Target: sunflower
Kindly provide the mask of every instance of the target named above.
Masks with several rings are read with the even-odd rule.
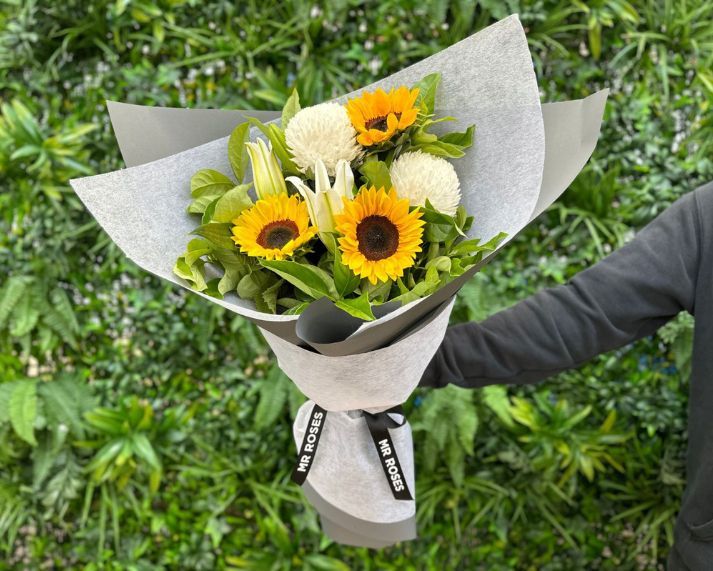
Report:
[[[317,233],[317,228],[309,225],[308,206],[295,195],[291,196],[282,193],[275,195],[269,195],[258,201],[250,208],[242,212],[239,217],[233,220],[232,239],[240,248],[241,252],[253,257],[281,260],[292,255],[295,250],[313,238]]]
[[[362,146],[372,146],[388,140],[398,131],[403,131],[414,123],[418,114],[418,108],[414,104],[419,93],[418,87],[410,90],[404,85],[395,90],[391,89],[387,94],[383,89],[378,89],[374,92],[365,92],[358,98],[352,99],[347,102],[346,106],[350,121],[359,134],[357,140]]]
[[[372,187],[368,189],[362,189],[353,200],[344,199],[344,211],[335,217],[336,229],[343,236],[339,238],[339,246],[342,253],[342,260],[358,277],[367,278],[371,284],[403,276],[404,269],[412,266],[417,252],[421,251],[422,238],[424,221],[420,220],[422,212],[418,209],[409,212],[409,199],[399,199],[394,188],[387,192],[382,188]]]

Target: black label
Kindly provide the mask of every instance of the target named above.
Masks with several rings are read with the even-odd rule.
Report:
[[[408,489],[405,478],[398,459],[388,428],[389,419],[386,412],[375,415],[367,414],[364,415],[383,468],[388,483],[391,489],[394,498],[398,500],[412,500],[413,498]]]
[[[310,415],[296,465],[292,474],[292,480],[300,486],[304,483],[314,460],[324,422],[326,418],[327,411],[315,404]]]

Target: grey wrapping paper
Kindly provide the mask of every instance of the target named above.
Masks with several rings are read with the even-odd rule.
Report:
[[[415,538],[415,500],[395,500],[382,469],[379,458],[363,416],[353,412],[328,412],[313,463],[304,489],[307,496],[322,516],[329,521],[324,531],[332,530],[339,536],[335,540],[349,543],[348,534],[353,544],[379,547]],[[389,431],[409,490],[414,498],[416,497],[412,434],[409,424],[405,423]],[[308,401],[300,407],[293,428],[293,437],[298,451],[302,443],[314,402]]]
[[[460,129],[474,122],[477,126],[476,142],[465,159],[454,162],[460,177],[465,205],[476,218],[471,234],[487,239],[500,230],[514,235],[527,224],[539,198],[545,151],[545,135],[537,85],[525,35],[517,16],[511,16],[430,57],[372,85],[368,89],[413,83],[425,75],[437,71],[442,74],[442,83],[436,103],[437,114],[453,114]],[[196,221],[186,213],[191,175],[200,168],[212,168],[228,174],[227,141],[224,137],[163,158],[111,173],[71,181],[74,189],[91,212],[128,257],[145,269],[167,280],[185,286],[171,271],[175,260],[182,252]],[[364,343],[364,338],[347,339],[329,348],[335,356],[349,354],[384,345],[453,295],[449,291],[427,307],[418,301],[398,310],[409,315],[407,324],[388,319],[371,324],[369,336],[379,343]],[[256,322],[264,329],[292,343],[302,342],[295,332],[297,316],[277,316],[257,312],[251,302],[229,293],[223,300],[209,299]],[[142,122],[135,118],[136,110],[112,105],[112,112],[123,153],[133,161],[138,160],[131,147],[144,144],[145,130],[139,129],[151,117],[159,127],[169,122],[155,113],[144,114]],[[158,136],[154,138],[154,156],[174,151],[170,136]],[[323,316],[323,327],[328,328],[330,320]]]
[[[280,113],[273,111],[258,111],[190,109],[151,107],[111,101],[107,101],[107,107],[116,138],[125,164],[130,167],[154,161],[230,135],[235,126],[245,121],[248,116],[256,118],[264,122],[272,121],[280,117]]]
[[[416,387],[426,367],[441,344],[447,328],[454,301],[452,300],[436,312],[421,326],[409,335],[385,347],[368,352],[338,357],[330,357],[308,349],[297,346],[263,329],[262,333],[275,354],[279,366],[298,387],[302,393],[328,411],[343,411],[362,409],[377,412],[405,402]]]

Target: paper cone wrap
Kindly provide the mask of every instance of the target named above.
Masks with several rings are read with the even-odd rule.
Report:
[[[415,500],[395,500],[382,469],[377,449],[373,442],[363,415],[357,411],[347,412],[328,412],[315,458],[303,489],[306,495],[322,517],[325,533],[341,543],[370,547],[380,547],[416,538],[415,513]],[[411,428],[401,415],[400,426],[389,431],[408,488],[415,499],[415,476]],[[300,450],[314,401],[307,401],[300,408],[293,426],[293,435],[297,449]]]
[[[306,396],[328,411],[343,411],[364,409],[376,412],[405,402],[418,384],[427,365],[435,354],[445,335],[454,302],[452,299],[427,318],[423,324],[412,333],[385,347],[365,353],[336,357],[326,356],[309,349],[294,345],[265,330],[262,333],[275,354],[279,366]]]

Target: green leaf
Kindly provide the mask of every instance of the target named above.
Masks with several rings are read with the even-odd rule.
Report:
[[[281,126],[283,130],[287,128],[289,122],[296,113],[300,111],[300,104],[298,90],[294,88],[290,96],[287,100],[282,110],[281,122]]]
[[[511,411],[511,405],[507,395],[507,390],[504,386],[498,385],[491,385],[483,388],[481,392],[483,402],[489,409],[493,411],[496,415],[506,427],[513,429],[515,425]]]
[[[341,262],[341,254],[336,237],[333,233],[322,233],[320,236],[322,240],[328,242],[325,244],[330,252],[334,253],[333,269],[333,273],[336,291],[339,298],[344,298],[353,292],[359,285],[361,279],[357,276],[345,265]]]
[[[471,146],[472,146],[475,129],[475,125],[470,125],[465,132],[451,132],[439,138],[439,142],[458,146],[462,150]]]
[[[213,216],[218,200],[220,200],[220,196],[212,200],[205,209],[201,218],[201,224],[206,224],[212,222]]]
[[[85,401],[85,397],[78,398],[83,389],[77,382],[68,378],[39,384],[38,391],[42,399],[45,414],[56,424],[64,423],[78,438],[83,438],[84,430],[82,419],[81,403]]]
[[[431,143],[420,144],[412,147],[412,149],[416,149],[426,153],[445,158],[461,158],[466,154],[459,145],[443,142],[443,140],[438,140]]]
[[[219,172],[211,169],[202,169],[192,176],[190,186],[191,190],[191,194],[195,199],[205,195],[213,195],[218,196],[234,187],[235,183],[231,179]]]
[[[266,289],[262,292],[261,297],[263,301],[269,310],[273,313],[277,313],[277,302],[279,290],[283,283],[283,280],[278,280],[272,285]]]
[[[9,415],[10,401],[13,392],[16,386],[20,381],[15,381],[13,382],[8,382],[0,384],[0,424],[9,421],[10,417]]]
[[[366,161],[359,170],[366,179],[367,181],[367,186],[373,186],[379,189],[383,187],[386,191],[392,188],[392,183],[388,167],[383,161]]]
[[[205,194],[191,201],[191,202],[187,208],[187,212],[190,214],[204,214],[209,205],[215,202],[220,195],[221,194]]]
[[[198,291],[204,291],[207,287],[204,271],[204,266],[202,261],[198,260],[194,263],[189,265],[183,256],[178,258],[173,268],[173,272],[179,277],[189,282],[193,288]]]
[[[424,77],[413,86],[419,88],[419,95],[415,104],[422,108],[424,115],[430,115],[434,113],[435,105],[436,92],[441,79],[440,73],[433,73]]]
[[[4,327],[11,313],[22,297],[32,279],[22,276],[13,276],[8,279],[3,287],[0,291],[0,330]]]
[[[344,311],[357,318],[366,321],[372,321],[376,318],[373,314],[371,305],[368,296],[368,292],[364,292],[360,297],[351,299],[342,299],[335,301],[335,305]]]
[[[250,123],[246,121],[236,126],[229,137],[228,146],[228,157],[234,174],[239,183],[243,181],[249,164],[249,159],[245,144],[249,139]]]
[[[34,435],[34,423],[37,416],[37,383],[33,380],[28,380],[17,383],[10,398],[9,409],[9,417],[13,428],[19,437],[32,446],[36,446],[37,442]]]
[[[227,292],[235,290],[238,284],[245,274],[249,272],[249,264],[245,255],[241,254],[235,250],[217,249],[212,252],[212,254],[223,268],[225,272],[223,276],[220,280],[217,287],[218,291],[221,296],[225,295]]]
[[[15,305],[10,322],[10,334],[15,337],[21,337],[33,330],[37,323],[40,316],[35,299],[35,295],[24,295],[16,305]]]
[[[310,304],[309,302],[303,302],[289,308],[288,310],[284,312],[284,315],[298,315],[302,313]]]
[[[145,434],[141,433],[135,433],[131,436],[132,446],[137,456],[144,460],[152,469],[161,471],[162,465],[152,445]]]
[[[478,238],[471,239],[462,241],[457,244],[450,250],[449,255],[462,257],[484,252],[494,251],[501,242],[507,237],[506,233],[501,232],[486,242],[481,244]]]
[[[237,292],[240,297],[244,299],[254,299],[262,294],[263,291],[268,288],[274,276],[273,277],[268,271],[261,271],[252,271],[241,278],[237,286]]]
[[[290,381],[277,365],[273,365],[268,374],[263,380],[256,381],[258,384],[259,399],[258,404],[255,410],[254,427],[258,432],[274,425],[281,414],[285,412],[284,406],[290,391]]]
[[[253,205],[252,199],[248,196],[248,191],[252,184],[247,184],[234,187],[217,200],[212,216],[212,220],[216,222],[225,223],[231,222],[244,210]]]
[[[214,248],[213,244],[209,241],[202,238],[196,238],[189,241],[186,252],[183,257],[186,263],[190,266],[194,264],[201,257],[210,253]]]
[[[290,283],[308,295],[315,299],[323,297],[328,297],[332,298],[336,297],[336,291],[333,279],[323,270],[313,265],[287,260],[260,260],[261,265],[271,270]]]
[[[406,293],[400,295],[390,300],[399,302],[404,305],[430,294],[434,288],[433,284],[426,281],[420,281],[413,288]]]
[[[200,226],[190,233],[201,236],[216,246],[222,248],[229,249],[236,248],[235,243],[232,239],[232,235],[231,231],[232,225],[229,223],[224,223],[212,222]]]

